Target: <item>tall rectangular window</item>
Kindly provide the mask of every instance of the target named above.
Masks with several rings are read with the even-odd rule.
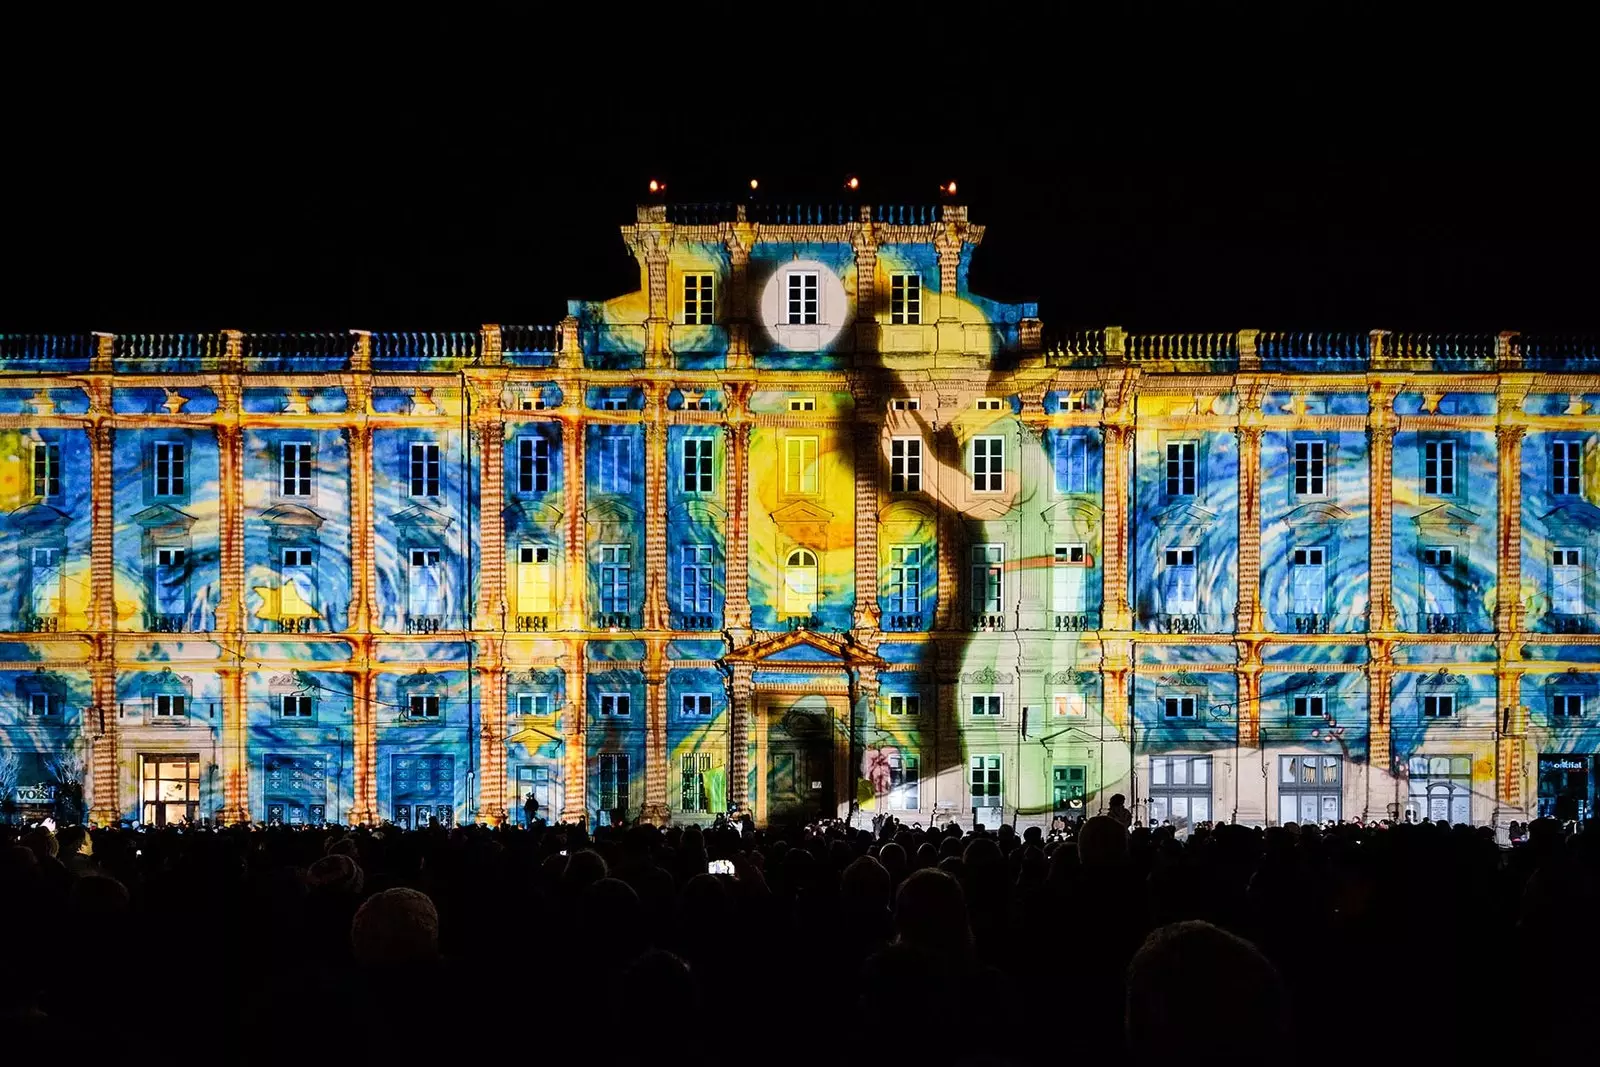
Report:
[[[437,443],[413,442],[410,448],[410,467],[409,471],[410,495],[416,497],[438,497],[440,490],[440,449]]]
[[[186,446],[179,442],[157,442],[154,447],[154,495],[161,497],[182,497],[186,491]]]
[[[708,273],[684,274],[684,323],[690,325],[708,325],[714,323],[714,302],[713,275]]]
[[[711,758],[709,754],[687,753],[682,755],[681,768],[681,809],[686,812],[697,813],[708,811],[708,798],[705,781],[711,769]]]
[[[1326,474],[1326,441],[1295,441],[1294,446],[1294,491],[1296,496],[1320,496],[1325,494]]]
[[[631,545],[601,545],[600,550],[600,596],[602,613],[608,615],[629,613],[631,568]]]
[[[550,487],[550,465],[551,459],[550,440],[541,437],[526,436],[518,438],[518,492],[522,494],[534,494],[547,492]]]
[[[1325,695],[1318,693],[1296,695],[1293,699],[1293,715],[1298,718],[1323,718],[1325,713]]]
[[[1164,591],[1164,605],[1167,614],[1189,615],[1197,612],[1197,588],[1196,549],[1189,546],[1165,550]]]
[[[920,275],[915,273],[891,274],[891,325],[920,324],[921,300],[921,282]]]
[[[168,616],[187,614],[187,583],[186,550],[173,548],[161,548],[156,550],[155,591],[156,613]]]
[[[553,577],[550,547],[545,546],[519,545],[516,581],[517,609],[520,614],[527,615],[546,613],[551,610]]]
[[[32,571],[31,580],[32,607],[34,616],[40,619],[53,619],[61,614],[63,586],[62,581],[61,548],[53,546],[34,546],[31,550]]]
[[[602,717],[628,717],[630,713],[630,695],[625,693],[601,693],[600,697],[599,712]]]
[[[411,549],[410,554],[410,579],[408,591],[408,614],[413,623],[426,619],[437,619],[442,616],[444,587],[440,549]]]
[[[712,716],[712,699],[710,694],[702,693],[687,693],[682,695],[681,704],[681,714],[683,718],[708,719]]]
[[[1086,590],[1087,556],[1085,543],[1055,545],[1052,572],[1051,611],[1063,613],[1082,613],[1086,606]]]
[[[1326,609],[1325,586],[1325,549],[1319,546],[1294,548],[1292,557],[1291,578],[1292,613],[1306,615],[1323,615]]]
[[[688,493],[709,493],[713,491],[713,440],[708,437],[690,437],[683,440],[682,481],[682,491]]]
[[[787,437],[785,441],[785,492],[792,494],[815,494],[817,490],[817,471],[818,439],[814,437]]]
[[[918,492],[921,488],[922,466],[922,439],[917,437],[896,437],[891,439],[891,492]]]
[[[1423,699],[1423,714],[1425,718],[1454,718],[1456,707],[1455,695],[1449,694],[1425,695]]]
[[[632,483],[632,438],[624,434],[602,436],[598,442],[598,491],[603,493],[618,494],[631,492]]]
[[[1554,717],[1561,718],[1580,718],[1583,714],[1583,694],[1571,693],[1564,694],[1555,694],[1552,698],[1551,710]]]
[[[886,589],[886,598],[889,612],[895,614],[912,614],[920,612],[920,589],[921,583],[920,546],[891,546]]]
[[[1582,563],[1582,552],[1580,548],[1564,547],[1552,550],[1552,609],[1556,614],[1584,614],[1584,577]]]
[[[1454,615],[1458,611],[1454,582],[1454,549],[1450,547],[1425,547],[1422,551],[1424,613],[1430,615]]]
[[[814,271],[790,271],[787,276],[787,322],[791,325],[814,325],[818,323],[818,274]]]
[[[974,755],[969,758],[969,778],[973,808],[988,810],[997,809],[1002,806],[1002,764],[1000,755]]]
[[[1001,714],[1002,698],[1000,694],[973,694],[971,698],[971,712],[974,717],[998,718]]]
[[[1088,491],[1087,474],[1087,441],[1081,434],[1057,436],[1054,460],[1057,491],[1061,493],[1082,493]]]
[[[683,613],[691,615],[709,615],[713,609],[712,560],[712,547],[707,545],[682,545],[681,550],[681,602]]]
[[[279,620],[281,626],[320,617],[320,612],[315,608],[318,586],[313,550],[309,548],[284,548],[280,576]]]
[[[1004,487],[1004,438],[995,436],[973,438],[971,449],[971,467],[972,487],[975,492],[1001,492]]]
[[[1162,703],[1163,717],[1169,720],[1192,719],[1196,718],[1196,710],[1197,702],[1195,697],[1190,695],[1164,697]]]
[[[971,549],[971,606],[974,613],[989,614],[1002,612],[1003,598],[1004,547],[1000,545],[974,545]]]
[[[1166,444],[1165,479],[1167,497],[1193,496],[1196,492],[1197,472],[1197,441],[1174,441]]]
[[[1423,493],[1432,496],[1454,496],[1456,492],[1456,442],[1448,440],[1423,442]]]
[[[919,789],[920,781],[920,761],[918,755],[897,752],[889,757],[890,782],[889,805],[892,809],[914,811],[920,807]]]
[[[34,496],[43,499],[50,499],[61,495],[60,454],[60,445],[52,443],[34,444],[33,455],[33,470]]]
[[[625,812],[629,806],[629,782],[630,776],[629,755],[621,753],[602,753],[599,757],[599,806],[607,815],[618,810]]]
[[[920,714],[920,694],[893,694],[888,697],[888,711],[891,716],[916,716]]]
[[[1185,829],[1199,822],[1209,821],[1211,817],[1211,757],[1168,756],[1150,758],[1149,812],[1151,825],[1171,824],[1176,828]]]
[[[1576,496],[1581,494],[1581,485],[1582,443],[1578,441],[1556,441],[1551,446],[1551,493],[1557,496]]]
[[[308,497],[312,495],[313,473],[313,445],[309,442],[285,442],[281,444],[280,461],[280,493],[286,497]]]

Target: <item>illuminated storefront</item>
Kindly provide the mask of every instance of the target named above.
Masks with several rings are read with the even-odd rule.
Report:
[[[1600,655],[1593,562],[1600,550],[1600,351],[1592,344],[1519,336],[1267,333],[1150,335],[1112,327],[1046,337],[1034,304],[1003,304],[970,292],[967,273],[984,233],[961,206],[655,206],[641,207],[622,235],[639,264],[639,289],[607,301],[573,301],[560,324],[444,333],[0,336],[0,501],[10,537],[0,697],[12,809],[39,808],[59,784],[82,786],[97,819],[431,823],[539,817],[701,820],[734,808],[766,821],[838,815],[1040,823],[1096,813],[1122,792],[1141,821],[1435,818],[1500,824],[1541,811],[1589,811]],[[80,751],[46,776],[38,755]]]

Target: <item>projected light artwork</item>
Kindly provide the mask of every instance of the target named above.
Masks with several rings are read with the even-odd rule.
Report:
[[[8,818],[85,810],[97,820],[442,823],[528,819],[691,821],[746,810],[760,823],[831,817],[1038,823],[1102,812],[1116,792],[1147,822],[1442,818],[1483,824],[1590,811],[1599,708],[1600,351],[1592,344],[1528,336],[1265,333],[1146,335],[1111,327],[1045,338],[1035,304],[1002,304],[970,292],[967,273],[984,230],[950,202],[924,206],[646,205],[621,234],[639,263],[639,290],[605,301],[573,301],[560,324],[429,333],[0,336],[0,504],[7,528],[0,670],[0,791]]]

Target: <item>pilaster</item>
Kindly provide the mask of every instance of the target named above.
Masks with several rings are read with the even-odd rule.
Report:
[[[1247,748],[1258,748],[1260,743],[1260,678],[1262,667],[1258,642],[1250,640],[1236,642],[1238,659],[1237,676],[1237,699],[1236,718],[1239,746]]]
[[[353,797],[350,822],[363,825],[375,825],[379,820],[376,793],[376,681],[373,672],[364,662],[363,667],[352,675],[354,699],[352,713]],[[365,662],[370,659],[370,638],[363,636],[361,653]]]
[[[856,307],[855,318],[856,350],[858,354],[872,353],[878,350],[878,323],[876,317],[877,273],[877,241],[873,226],[870,207],[861,210],[861,224],[852,237],[856,271]]]
[[[1260,425],[1248,424],[1238,428],[1239,453],[1238,486],[1238,597],[1235,628],[1238,633],[1260,633],[1263,627],[1260,598],[1261,465],[1260,460],[1260,446],[1263,430]],[[1253,415],[1258,419],[1261,414],[1257,410]]]
[[[1128,453],[1133,437],[1133,426],[1108,422],[1103,428],[1102,545],[1103,616],[1101,624],[1105,631],[1124,632],[1132,629],[1128,575]]]
[[[647,382],[645,389],[645,535],[646,579],[643,623],[646,630],[666,630],[669,617],[667,609],[667,544],[666,515],[667,511],[666,428],[662,422],[663,397],[659,384]]]
[[[561,821],[571,824],[587,824],[587,748],[586,647],[581,637],[566,641],[566,661],[567,705],[562,716],[564,746],[564,788]]]
[[[477,431],[479,451],[479,478],[478,521],[480,540],[478,556],[479,586],[472,627],[480,631],[503,630],[507,616],[505,589],[507,568],[503,516],[505,504],[504,481],[506,461],[500,391],[492,381],[477,380],[470,383],[470,395],[473,405],[473,422]],[[499,327],[494,327],[494,339],[499,342]],[[486,338],[491,327],[485,327]]]
[[[729,343],[726,366],[730,370],[748,370],[752,365],[750,342],[750,309],[748,275],[748,266],[751,250],[757,238],[757,227],[745,221],[745,208],[741,205],[738,209],[738,222],[724,226],[723,237],[730,264],[727,299],[724,308]]]
[[[1394,633],[1396,623],[1392,594],[1392,574],[1393,440],[1399,424],[1393,410],[1394,400],[1401,386],[1400,378],[1374,378],[1369,381],[1369,411],[1368,418],[1369,450],[1369,627],[1377,632]]]
[[[662,827],[669,821],[670,813],[667,798],[668,768],[667,764],[666,723],[667,715],[665,645],[662,639],[651,639],[648,644],[643,674],[646,686],[646,768],[645,801],[640,815],[643,821]]]
[[[1368,663],[1365,669],[1368,689],[1369,740],[1368,760],[1369,776],[1368,814],[1363,818],[1379,817],[1379,813],[1387,814],[1392,799],[1374,796],[1372,791],[1375,786],[1393,782],[1394,773],[1392,743],[1392,715],[1393,644],[1389,639],[1368,638]]]
[[[645,288],[648,299],[644,358],[646,370],[667,368],[671,357],[670,308],[668,294],[670,251],[673,241],[673,225],[665,221],[665,211],[659,214],[648,208],[640,209],[637,225],[624,228],[624,235],[631,250],[643,267]]]
[[[376,619],[375,600],[375,556],[373,543],[372,432],[367,420],[370,413],[371,379],[365,375],[352,375],[346,378],[347,408],[355,420],[345,428],[349,451],[349,469],[348,474],[352,514],[350,537],[351,565],[351,627],[357,633],[371,633]],[[370,353],[370,336],[363,334],[358,338],[368,344]]]
[[[94,705],[85,726],[90,736],[90,776],[92,784],[90,820],[99,826],[114,825],[120,817],[118,761],[119,749],[119,724],[116,708],[115,636],[108,630],[103,630],[95,636],[95,660],[89,669]]]
[[[223,784],[223,803],[218,817],[225,823],[236,824],[249,822],[249,782],[250,756],[248,748],[247,714],[243,667],[227,666],[219,669],[222,691],[222,734],[219,761]]]
[[[729,454],[725,469],[728,518],[725,549],[725,626],[736,634],[750,630],[751,622],[748,583],[749,559],[748,531],[749,469],[749,450],[752,427],[746,407],[751,387],[748,382],[732,384],[727,396],[725,437]]]
[[[565,409],[562,413],[562,469],[566,532],[562,571],[562,629],[571,631],[585,629],[587,572],[585,505],[585,450],[581,406],[581,387],[572,382],[566,391]]]
[[[880,620],[878,597],[878,541],[879,473],[884,415],[883,399],[873,388],[874,383],[860,378],[851,381],[855,405],[853,434],[855,483],[854,488],[854,596],[853,627],[861,631],[876,631]]]
[[[730,812],[741,812],[749,810],[748,782],[749,770],[749,737],[753,681],[753,664],[748,662],[735,662],[729,665],[730,767],[728,790]]]
[[[1526,427],[1522,425],[1502,425],[1497,428],[1498,451],[1497,568],[1495,631],[1504,634],[1519,632],[1523,629],[1523,607],[1521,593],[1521,474],[1522,448]]]
[[[477,803],[479,820],[497,826],[507,820],[506,785],[506,719],[505,672],[502,660],[501,638],[491,637],[481,642],[487,656],[476,665],[481,693],[480,770]]]

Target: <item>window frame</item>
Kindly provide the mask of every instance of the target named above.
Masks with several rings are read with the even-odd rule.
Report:
[[[600,610],[602,615],[631,615],[631,600],[632,586],[631,579],[632,543],[602,543],[596,546],[599,550],[598,579]],[[621,595],[621,606],[617,608],[619,590]]]
[[[626,495],[633,491],[633,438],[627,432],[602,433],[598,439],[598,447],[596,459],[596,492],[609,495]]]
[[[680,485],[681,491],[686,494],[714,494],[714,472],[715,438],[709,435],[686,435],[682,440],[681,476]]]
[[[1165,498],[1169,500],[1190,499],[1199,496],[1200,466],[1200,441],[1196,438],[1181,438],[1165,441],[1163,451],[1163,484]]]
[[[1005,547],[1004,543],[984,542],[969,546],[969,605],[973,613],[979,615],[1004,614],[1006,601],[1005,560]],[[992,588],[993,596],[989,595]]]
[[[1584,444],[1582,440],[1560,439],[1550,442],[1550,490],[1552,496],[1566,498],[1583,496],[1583,458]]]
[[[317,445],[312,439],[281,439],[279,446],[278,496],[287,499],[304,500],[315,498]]]
[[[807,616],[815,614],[821,601],[820,578],[820,557],[816,551],[804,546],[795,546],[786,553],[781,578],[782,582],[780,593],[781,615],[794,616]],[[803,594],[791,580],[791,574],[798,575],[808,570],[810,575],[810,604],[801,607],[798,599],[791,601],[792,596],[797,598]]]
[[[631,719],[631,693],[624,691],[604,691],[597,694],[596,714],[598,718],[607,719]]]
[[[1057,453],[1053,458],[1055,489],[1058,495],[1072,495],[1089,493],[1089,441],[1084,433],[1060,433],[1055,438]]]
[[[1292,490],[1293,496],[1298,499],[1322,499],[1331,495],[1329,484],[1330,463],[1332,449],[1327,439],[1319,438],[1296,438],[1292,440],[1290,453]]]
[[[153,695],[151,710],[152,717],[157,720],[168,721],[184,719],[188,718],[188,693],[161,693]]]
[[[163,499],[182,499],[188,496],[188,468],[187,441],[167,439],[152,441],[152,497]]]
[[[920,693],[891,693],[886,696],[887,705],[886,709],[889,716],[899,718],[920,716]]]
[[[890,325],[921,325],[922,279],[920,271],[890,273]]]
[[[922,610],[921,586],[922,580],[921,543],[895,544],[889,546],[888,579],[885,583],[884,596],[890,614],[920,614]],[[915,554],[911,562],[907,562],[907,554]]]
[[[1163,549],[1163,570],[1172,572],[1170,577],[1164,576],[1161,588],[1163,613],[1170,615],[1199,615],[1198,574],[1198,546],[1188,545],[1175,545]],[[1173,585],[1181,585],[1184,569],[1189,571],[1188,599],[1184,600],[1177,599],[1172,592]]]
[[[681,693],[679,703],[679,718],[688,721],[708,721],[714,717],[714,703],[710,692],[695,691]]]
[[[914,811],[920,810],[920,753],[912,753],[896,750],[888,759],[890,775],[890,787],[887,803],[891,810]]]
[[[998,721],[1004,718],[1004,705],[1003,694],[990,692],[969,694],[969,717],[975,720]]]
[[[890,493],[919,493],[922,489],[923,457],[923,438],[914,436],[892,436],[890,443]]]
[[[683,283],[681,288],[683,301],[682,325],[712,325],[715,321],[716,290],[714,273],[693,271],[687,271],[682,274]]]
[[[1079,690],[1057,692],[1051,695],[1051,713],[1053,718],[1073,720],[1087,719],[1089,709],[1089,692]]]
[[[715,546],[701,543],[688,543],[679,545],[680,551],[679,602],[682,613],[686,615],[711,615],[714,611],[714,584]]]
[[[968,783],[969,797],[972,809],[990,811],[1004,809],[1004,764],[1003,755],[998,753],[971,753],[968,760]],[[983,804],[977,803],[980,796],[993,799],[993,803]],[[982,777],[980,791],[980,773]]]
[[[39,441],[34,443],[32,456],[33,496],[40,501],[51,500],[62,496],[61,462],[61,448],[59,442]]]
[[[1199,722],[1199,697],[1192,693],[1173,693],[1161,695],[1160,722]]]
[[[1328,701],[1327,694],[1322,691],[1294,694],[1291,699],[1291,715],[1298,720],[1325,720],[1327,713]]]
[[[550,439],[538,434],[521,434],[516,438],[517,486],[518,496],[542,495],[550,490],[552,449]]]
[[[518,716],[540,718],[550,717],[551,713],[552,701],[550,693],[537,691],[517,691],[513,696],[515,709],[514,714]],[[526,709],[523,705],[526,700]],[[540,710],[542,702],[543,710]]]
[[[409,497],[421,499],[439,499],[442,485],[443,455],[438,441],[410,441],[409,446],[408,479]]]
[[[784,440],[784,491],[786,496],[814,496],[818,494],[820,458],[820,438],[813,435],[785,435]],[[808,445],[810,452],[809,461],[806,454]]]
[[[443,701],[438,693],[413,693],[408,695],[406,707],[406,718],[415,721],[441,721],[443,717]]]
[[[62,708],[62,703],[60,694],[48,691],[30,692],[26,710],[29,717],[36,718],[59,718]]]
[[[1562,691],[1551,694],[1550,718],[1571,721],[1585,718],[1585,694],[1581,692]]]
[[[1459,485],[1459,466],[1460,450],[1454,437],[1437,437],[1425,439],[1420,442],[1420,470],[1419,487],[1421,495],[1425,496],[1452,499],[1456,497]],[[1430,462],[1433,466],[1433,474],[1428,473]],[[1430,459],[1430,450],[1435,454]]]
[[[976,435],[971,439],[968,449],[968,470],[970,478],[969,484],[973,493],[992,494],[1003,493],[1005,489],[1006,439],[1004,435]]]
[[[1087,613],[1089,557],[1087,542],[1060,542],[1052,545],[1050,596],[1051,613],[1076,615]],[[1070,606],[1075,594],[1078,602],[1077,608]],[[1073,574],[1077,576],[1076,583],[1072,579]]]
[[[1460,708],[1456,693],[1428,693],[1421,695],[1420,712],[1423,720],[1444,721],[1458,721]]]
[[[1576,616],[1586,614],[1585,578],[1582,546],[1560,545],[1550,548],[1551,613],[1564,616]],[[1576,592],[1563,592],[1558,595],[1558,589],[1575,580],[1577,585]],[[1574,571],[1576,578],[1562,576],[1559,572]],[[1564,558],[1565,562],[1556,562]]]
[[[784,309],[783,324],[790,326],[813,326],[821,324],[822,312],[820,271],[813,269],[792,269],[785,272]]]
[[[278,693],[278,715],[279,719],[301,722],[314,722],[314,703],[309,693]],[[290,711],[291,705],[297,710]]]

